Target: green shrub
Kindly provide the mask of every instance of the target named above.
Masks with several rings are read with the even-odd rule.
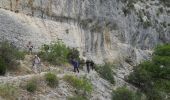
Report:
[[[40,57],[44,60],[49,62],[54,65],[61,65],[67,63],[65,62],[69,62],[68,61],[67,57],[69,52],[69,48],[67,47],[66,46],[64,43],[58,41],[58,42],[50,44],[51,45],[44,45],[39,53]]]
[[[152,26],[152,23],[150,21],[147,21],[143,22],[143,27],[146,29],[151,26]]]
[[[2,85],[1,83],[0,88],[0,96],[6,100],[13,100],[17,99],[18,95],[18,88],[14,86],[8,84]]]
[[[168,7],[170,7],[170,4],[168,0],[160,0],[161,3]]]
[[[121,87],[119,88],[118,88],[114,91],[112,93],[112,100],[141,100],[141,94],[140,93],[136,93],[129,90],[125,87]]]
[[[131,83],[141,89],[142,92],[144,92],[149,100],[168,100],[166,98],[170,92],[170,61],[170,44],[165,44],[167,45],[164,45],[156,47],[151,61],[146,61],[140,64],[135,67],[134,66],[134,71],[129,75],[128,80]]]
[[[6,72],[6,67],[4,59],[0,57],[0,75],[4,75]]]
[[[170,56],[170,50],[169,52],[170,48],[170,44],[166,44],[164,45],[160,45],[156,47],[154,51],[154,55],[161,56]]]
[[[88,100],[84,97],[78,96],[74,96],[72,97],[68,97],[68,99],[66,100]]]
[[[49,62],[54,65],[62,65],[69,62],[70,60],[70,59],[74,58],[80,61],[79,55],[79,51],[76,49],[75,48],[71,49],[68,47],[62,42],[58,41],[59,42],[51,43],[50,45],[46,45],[46,44],[42,46],[40,53],[39,51],[39,56],[44,60]]]
[[[125,16],[126,16],[131,13],[131,10],[134,10],[134,4],[138,1],[134,0],[123,0],[121,1],[127,5],[121,10],[123,11]]]
[[[92,92],[93,88],[91,83],[85,78],[80,78],[80,79],[74,76],[65,75],[64,78],[65,82],[66,80],[67,82],[78,90],[85,92],[89,92],[88,93]]]
[[[170,66],[170,56],[154,56],[152,59],[155,64],[160,65],[166,66]]]
[[[30,80],[26,85],[26,88],[28,92],[32,92],[32,93],[36,91],[37,89],[37,81],[34,79]]]
[[[134,9],[134,3],[136,3],[136,0],[128,0],[128,1],[127,5],[128,9]]]
[[[74,58],[80,61],[79,55],[79,51],[76,49],[75,48],[71,49],[69,47],[69,52],[67,56],[68,61],[69,60],[73,58]]]
[[[8,70],[12,70],[17,69],[18,64],[17,61],[18,60],[24,59],[25,53],[21,51],[19,51],[19,49],[12,44],[8,43],[10,42],[5,41],[4,42],[0,42],[0,53],[1,63],[2,61],[4,65],[4,67],[5,65]]]
[[[126,16],[132,12],[127,8],[122,8],[122,10],[125,16]]]
[[[157,9],[160,11],[158,12],[163,13],[164,10],[163,7],[161,7]]]
[[[85,62],[82,58],[81,60],[79,56],[79,51],[76,49],[74,48],[70,49],[69,47],[69,52],[67,56],[67,58],[69,62],[70,63],[71,63],[71,59],[73,59],[73,58],[77,60],[78,60],[80,66],[78,67],[81,69],[83,69],[84,64],[85,66]]]
[[[47,82],[47,84],[51,87],[56,87],[57,86],[59,82],[57,76],[56,75],[51,73],[47,73],[45,76],[45,78]]]
[[[139,87],[143,86],[144,88],[142,89],[145,89],[146,87],[146,89],[150,86],[149,83],[151,82],[147,82],[151,79],[152,74],[151,76],[152,73],[147,71],[147,69],[150,70],[151,70],[150,67],[150,66],[154,66],[151,62],[147,61],[149,62],[142,62],[144,63],[137,65],[139,66],[134,67],[134,72],[133,73],[129,75],[129,79],[128,80],[136,86]],[[148,68],[146,69],[143,69],[143,67]],[[145,86],[148,85],[149,85],[149,86]]]
[[[105,64],[104,66],[100,66],[96,67],[97,69],[96,70],[100,75],[101,77],[107,80],[111,83],[114,84],[115,81],[114,80],[113,74],[114,74],[111,67],[113,66],[110,64]]]

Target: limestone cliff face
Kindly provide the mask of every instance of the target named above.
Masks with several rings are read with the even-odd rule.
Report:
[[[50,43],[51,41],[62,40],[68,45],[72,47],[77,47],[81,53],[93,59],[98,63],[102,63],[104,60],[114,62],[124,61],[126,62],[125,66],[130,66],[140,62],[143,59],[148,59],[148,50],[153,48],[156,45],[160,43],[170,43],[170,18],[169,13],[170,11],[168,1],[166,5],[162,3],[158,0],[153,1],[151,0],[141,2],[137,0],[71,0],[0,0],[0,39],[4,38],[18,44],[22,49],[28,41],[32,41],[37,49],[44,43]]]

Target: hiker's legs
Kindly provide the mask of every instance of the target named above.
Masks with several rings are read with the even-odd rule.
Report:
[[[87,65],[87,70],[89,74],[90,71],[90,67],[91,66]]]
[[[76,70],[77,68],[77,70],[79,74],[79,70],[77,66]]]
[[[40,64],[38,64],[37,69],[38,69],[38,73],[41,73],[41,68]]]
[[[29,48],[28,52],[30,53],[28,54],[32,54],[32,48]]]
[[[92,70],[96,69],[94,67],[94,65],[91,65]]]
[[[74,65],[74,72],[76,72],[76,67]]]
[[[33,69],[34,72],[37,73],[37,64],[34,64]]]

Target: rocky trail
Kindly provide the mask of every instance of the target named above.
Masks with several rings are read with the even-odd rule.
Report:
[[[73,96],[74,95],[74,91],[73,87],[70,86],[69,83],[65,82],[62,78],[66,75],[72,75],[78,77],[85,77],[90,80],[92,84],[94,89],[91,95],[92,95],[91,100],[105,100],[106,98],[109,99],[111,98],[112,85],[107,81],[101,78],[96,71],[92,71],[89,73],[81,69],[80,68],[80,73],[74,73],[72,70],[72,66],[62,67],[55,67],[50,66],[48,67],[43,64],[45,62],[42,62],[42,72],[38,73],[34,73],[31,68],[32,55],[26,55],[24,60],[22,61],[21,62],[21,68],[24,67],[24,68],[27,67],[27,70],[31,71],[27,74],[13,75],[10,74],[5,76],[0,76],[0,84],[9,84],[13,86],[19,87],[21,90],[22,91],[19,96],[19,100],[38,100],[36,99],[45,100],[67,100],[65,99],[69,96]],[[44,79],[44,75],[49,72],[55,73],[59,80],[59,85],[55,88],[49,88],[46,84],[45,80]],[[35,78],[36,79],[38,79],[39,88],[40,88],[35,94],[31,94],[29,93],[23,88],[25,83],[26,83],[30,80]]]
[[[75,73],[73,72],[73,68],[71,65],[57,66],[53,66],[45,62],[41,62],[41,67],[42,69],[40,73],[35,73],[32,68],[32,60],[34,56],[32,55],[26,55],[24,60],[22,60],[20,61],[20,65],[21,73],[23,70],[23,73],[16,74],[12,74],[9,72],[7,73],[10,73],[5,76],[0,76],[0,84],[9,84],[13,86],[19,87],[21,90],[21,92],[19,96],[19,100],[30,100],[30,98],[34,100],[38,100],[36,99],[43,100],[65,100],[68,98],[66,97],[73,96],[74,94],[74,89],[68,83],[63,80],[63,77],[66,75],[70,75],[78,77],[85,77],[90,80],[92,84],[94,89],[91,95],[90,100],[109,100],[111,99],[111,95],[112,89],[115,89],[124,85],[128,86],[130,89],[134,90],[138,89],[127,82],[122,78],[116,75],[114,76],[115,78],[115,85],[110,84],[109,82],[100,77],[100,76],[96,71],[92,71],[89,73],[87,73],[87,71],[83,69],[80,69],[80,73]],[[44,77],[45,74],[49,72],[55,73],[59,80],[59,84],[58,87],[54,88],[49,88],[46,83]],[[26,83],[30,80],[32,80],[33,79],[38,79],[39,88],[40,88],[35,94],[31,94],[29,93],[23,88]]]

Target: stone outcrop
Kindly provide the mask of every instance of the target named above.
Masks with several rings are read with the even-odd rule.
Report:
[[[166,43],[170,42],[169,30],[169,25],[170,19],[168,15],[169,13],[169,7],[164,6],[159,1],[152,1],[142,2],[138,1],[134,2],[134,1],[129,2],[113,0],[74,0],[10,0],[0,0],[0,7],[9,10],[7,11],[1,10],[1,21],[3,21],[0,30],[2,37],[9,39],[13,42],[20,42],[18,46],[23,46],[26,42],[30,41],[34,42],[37,48],[41,45],[58,39],[62,39],[67,44],[73,47],[77,47],[80,49],[81,53],[85,52],[85,55],[92,55],[101,61],[106,58],[112,61],[117,57],[118,49],[120,43],[126,44],[135,48],[144,50],[147,49],[152,49],[156,45],[160,43]],[[17,13],[22,13],[20,14],[16,14],[9,12],[10,11]],[[27,17],[27,15],[31,17]]]

